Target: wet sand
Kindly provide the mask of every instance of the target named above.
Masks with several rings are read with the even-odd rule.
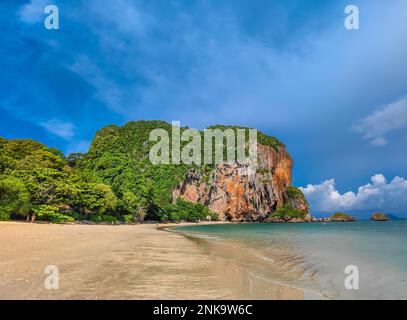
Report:
[[[84,225],[32,224],[12,222],[0,222],[0,299],[302,299],[302,292],[294,288],[259,280],[250,276],[250,272],[229,259],[222,259],[222,246],[217,246],[215,255],[211,246],[201,239],[191,239],[180,234],[156,228],[156,224],[122,225],[115,226],[103,225]],[[59,271],[59,290],[49,290],[45,288],[44,281],[48,275],[43,271],[47,265],[55,265]],[[240,250],[236,249],[235,255],[239,255]]]

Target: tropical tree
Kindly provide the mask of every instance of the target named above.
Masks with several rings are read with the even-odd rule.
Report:
[[[30,197],[28,192],[23,182],[19,179],[15,177],[10,176],[0,180],[0,220],[9,220],[13,216],[26,216],[30,209]]]

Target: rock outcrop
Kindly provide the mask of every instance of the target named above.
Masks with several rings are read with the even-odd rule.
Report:
[[[330,221],[335,222],[350,222],[355,221],[357,220],[353,217],[347,214],[343,213],[336,213],[330,217]]]
[[[304,213],[308,214],[308,218],[307,216],[304,216],[305,220],[309,220],[312,218],[309,214],[310,208],[308,203],[304,195],[301,190],[297,188],[292,186],[288,186],[285,193],[284,194],[284,202],[290,206],[292,208]]]
[[[382,213],[378,212],[377,212],[373,214],[372,213],[371,220],[376,221],[387,221],[391,219],[386,215]]]
[[[291,172],[293,161],[283,145],[276,149],[272,147],[258,144],[258,162],[256,174],[248,175],[243,174],[247,169],[246,165],[235,163],[221,163],[216,166],[209,175],[205,175],[197,169],[189,171],[178,187],[173,190],[173,199],[180,198],[195,203],[202,203],[218,214],[221,220],[240,221],[263,221],[268,213],[274,212],[277,207],[288,204],[294,209],[301,211],[306,215],[310,208],[299,189],[296,197],[293,191]]]

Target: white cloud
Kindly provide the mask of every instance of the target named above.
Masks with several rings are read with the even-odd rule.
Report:
[[[393,131],[399,130],[407,127],[407,97],[404,98],[392,103],[381,109],[375,111],[370,115],[364,118],[354,125],[353,129],[362,134],[365,139],[369,140],[372,145],[377,146],[385,146],[388,142],[385,136]]]
[[[34,23],[40,22],[45,17],[44,15],[44,11],[45,7],[49,4],[49,1],[45,0],[30,0],[32,1],[28,4],[24,5],[21,9],[19,13],[20,18],[23,22],[31,24]]]
[[[371,177],[371,183],[366,184],[359,187],[357,192],[349,191],[342,194],[335,188],[335,179],[327,180],[317,185],[309,185],[300,188],[303,192],[310,204],[313,211],[317,212],[321,212],[325,211],[330,212],[342,210],[349,211],[372,211],[379,210],[387,212],[407,212],[407,180],[397,176],[389,182],[386,179],[383,174],[377,174]]]
[[[74,136],[75,132],[75,127],[73,123],[61,121],[56,119],[52,119],[45,122],[40,123],[40,125],[53,134],[58,136],[67,140],[71,139]]]

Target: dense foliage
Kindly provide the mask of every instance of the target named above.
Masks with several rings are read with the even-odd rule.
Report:
[[[25,216],[28,212],[30,208],[30,196],[23,183],[20,179],[11,176],[3,178],[0,182],[0,220],[7,220],[11,216]]]
[[[162,121],[139,121],[128,123],[122,127],[111,125],[98,131],[91,145],[89,152],[85,154],[72,154],[66,157],[60,151],[31,140],[7,140],[0,137],[0,220],[23,219],[30,213],[35,213],[37,219],[55,222],[72,222],[79,219],[113,222],[120,220],[126,222],[135,222],[147,219],[163,221],[181,221],[216,220],[218,216],[200,204],[194,204],[179,200],[173,203],[172,191],[184,177],[186,172],[192,168],[201,172],[208,179],[213,166],[209,165],[196,166],[183,164],[177,165],[166,164],[152,165],[149,158],[150,148],[158,142],[149,141],[150,132],[154,129],[163,129],[167,131],[171,142],[172,125]],[[258,139],[260,143],[276,148],[283,145],[276,139],[258,132]],[[236,129],[241,127],[214,126],[208,128],[224,130],[228,128]],[[189,142],[183,141],[181,147]],[[180,128],[182,132],[188,128]],[[169,156],[171,160],[171,144]]]
[[[284,147],[284,144],[275,137],[269,136],[265,134],[260,131],[257,131],[257,139],[258,143],[263,145],[265,146],[269,146],[273,148],[274,148],[277,152],[279,147]],[[218,129],[222,130],[231,129],[235,131],[235,133],[237,129],[247,129],[246,127],[238,126],[213,125],[215,126],[209,126],[208,129],[212,129],[213,130]],[[246,141],[248,141],[248,131],[246,131]]]
[[[271,213],[269,213],[267,217],[275,218],[279,219],[283,219],[283,220],[295,218],[304,219],[306,215],[306,213],[299,210],[295,209],[290,205],[286,204],[280,207],[277,207],[275,211]]]
[[[68,161],[61,152],[47,147],[37,142],[30,140],[10,140],[0,139],[0,220],[25,218],[29,212],[35,213],[38,220],[45,220],[55,222],[69,222],[79,218],[88,218],[95,214],[103,214],[109,211],[113,212],[116,208],[118,200],[109,185],[90,181],[86,182],[77,174],[76,169],[70,166]]]
[[[164,221],[176,221],[174,222],[183,221],[193,222],[202,221],[218,221],[218,215],[210,211],[208,208],[201,204],[196,204],[178,199],[175,204],[169,204],[164,206],[157,211],[155,217],[152,217]]]

